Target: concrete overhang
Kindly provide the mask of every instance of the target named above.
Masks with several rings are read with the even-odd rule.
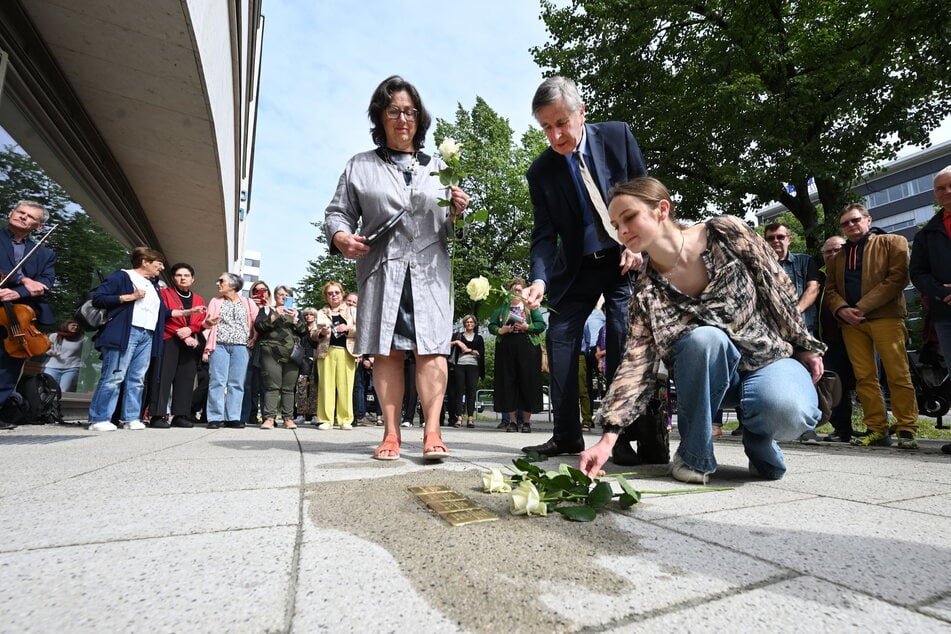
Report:
[[[173,0],[4,0],[0,5],[0,46],[10,57],[0,108],[0,124],[89,214],[127,246],[147,245],[163,252],[170,262],[188,260],[200,272],[201,292],[208,293],[214,276],[230,267],[240,255],[236,229],[242,154],[242,78],[236,2]]]

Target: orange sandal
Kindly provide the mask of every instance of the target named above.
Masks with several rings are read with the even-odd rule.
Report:
[[[430,432],[424,434],[424,441],[423,458],[427,460],[439,460],[449,457],[448,449],[443,442],[439,432]]]
[[[400,458],[400,449],[401,439],[397,436],[393,434],[386,435],[383,441],[374,451],[373,458],[379,460],[396,460]],[[382,455],[383,451],[395,452],[395,455]]]

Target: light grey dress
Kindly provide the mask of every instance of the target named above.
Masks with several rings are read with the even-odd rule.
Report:
[[[359,296],[355,353],[360,354],[390,354],[396,321],[407,270],[411,279],[417,354],[449,354],[452,329],[452,309],[450,301],[450,264],[448,245],[452,230],[448,207],[440,207],[436,200],[448,197],[448,191],[431,172],[443,169],[445,165],[441,160],[418,153],[419,164],[410,185],[406,186],[402,170],[384,161],[374,150],[356,155],[349,160],[340,178],[336,192],[325,213],[325,230],[331,253],[340,253],[331,240],[336,232],[355,233],[359,224],[361,234],[369,235],[404,208],[406,212],[392,230],[372,246],[370,252],[355,261]]]

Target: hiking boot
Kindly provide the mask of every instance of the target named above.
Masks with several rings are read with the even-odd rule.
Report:
[[[915,450],[919,449],[919,445],[912,432],[908,431],[897,431],[898,440],[897,447],[901,449],[911,450]]]
[[[884,432],[876,431],[872,431],[863,437],[853,438],[850,444],[854,446],[891,446],[891,438]]]

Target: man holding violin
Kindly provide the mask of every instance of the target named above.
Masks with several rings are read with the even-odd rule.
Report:
[[[53,323],[55,318],[45,299],[45,295],[54,284],[56,255],[48,248],[41,245],[0,291],[0,301],[30,306],[41,324]],[[14,268],[36,244],[27,236],[40,228],[49,220],[49,213],[42,204],[28,200],[21,200],[10,210],[7,226],[0,231],[0,269],[4,274]],[[0,404],[6,401],[17,385],[26,358],[11,356],[4,347],[0,349]],[[0,429],[8,429],[14,426],[0,419]]]

